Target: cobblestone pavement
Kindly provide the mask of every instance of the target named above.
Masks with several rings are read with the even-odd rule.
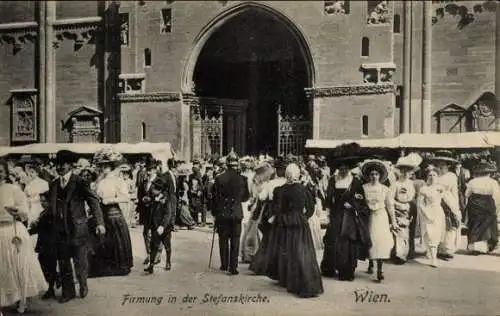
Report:
[[[54,301],[46,302],[35,299],[26,315],[48,315],[52,316],[83,315],[231,315],[385,315],[499,315],[500,309],[500,255],[467,256],[458,254],[452,262],[442,262],[440,268],[434,269],[422,263],[423,258],[402,266],[386,264],[385,269],[386,280],[381,284],[373,283],[373,277],[364,273],[368,264],[361,261],[355,282],[341,282],[331,279],[324,279],[325,294],[315,299],[300,299],[290,294],[265,277],[252,276],[246,265],[240,265],[240,276],[229,276],[218,271],[219,261],[216,239],[214,250],[212,269],[207,269],[211,242],[211,228],[207,227],[191,231],[181,230],[173,234],[174,253],[172,271],[163,270],[164,262],[158,265],[153,275],[143,275],[144,248],[140,228],[131,229],[136,263],[130,276],[89,279],[89,295],[84,300],[79,298],[62,305]],[[245,295],[266,297],[263,302],[243,303],[203,302],[206,294],[211,295]],[[387,295],[387,302],[356,302],[355,290],[376,299],[376,295]],[[162,297],[162,302],[153,303],[130,303],[133,297]],[[130,299],[124,302],[125,295],[131,295]]]

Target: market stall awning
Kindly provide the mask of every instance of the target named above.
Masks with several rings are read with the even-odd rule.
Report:
[[[339,146],[352,143],[356,143],[363,148],[389,148],[393,149],[400,148],[418,148],[437,149],[441,148],[454,149],[485,148],[492,148],[496,146],[500,146],[500,132],[471,132],[467,133],[431,134],[402,134],[395,138],[375,139],[341,140],[326,140],[310,139],[306,141],[306,149],[333,149]]]

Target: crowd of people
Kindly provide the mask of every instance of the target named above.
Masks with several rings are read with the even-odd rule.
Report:
[[[490,161],[478,161],[469,173],[449,151],[440,151],[427,160],[414,153],[399,158],[396,164],[376,159],[367,159],[354,155],[328,160],[323,156],[249,157],[238,158],[235,153],[212,161],[195,159],[190,164],[170,158],[166,166],[151,157],[130,162],[112,149],[102,149],[90,162],[69,151],[59,151],[53,161],[44,161],[30,155],[16,160],[3,157],[0,166],[0,254],[4,260],[0,270],[0,308],[17,304],[18,312],[24,313],[29,298],[42,294],[43,299],[55,299],[56,287],[62,287],[61,304],[76,298],[74,271],[79,285],[79,293],[82,298],[88,294],[87,277],[128,276],[133,266],[133,254],[129,228],[142,225],[146,254],[144,272],[153,274],[164,250],[166,255],[165,271],[172,270],[172,234],[183,227],[207,226],[207,214],[214,216],[218,235],[221,270],[237,276],[239,263],[249,264],[249,269],[258,275],[266,275],[300,297],[314,297],[323,293],[322,277],[335,277],[342,281],[354,281],[358,260],[369,260],[367,274],[376,273],[376,282],[384,281],[383,264],[387,259],[400,265],[415,257],[415,240],[420,237],[431,267],[439,267],[438,259],[451,261],[459,246],[462,225],[467,226],[468,250],[471,254],[490,252],[498,246],[498,213],[500,209],[500,183],[491,176],[498,168]],[[329,221],[325,233],[321,228],[320,218],[323,212],[328,212]],[[316,250],[324,251],[319,265]]]

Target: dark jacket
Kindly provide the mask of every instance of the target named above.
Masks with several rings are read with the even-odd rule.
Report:
[[[167,197],[162,194],[158,197],[152,199],[147,205],[150,211],[149,223],[151,230],[156,230],[159,226],[163,226],[165,229],[165,231],[170,231],[173,229],[173,225],[175,217]]]
[[[54,246],[56,239],[56,237],[54,233],[53,218],[48,210],[44,210],[40,215],[38,220],[31,225],[29,231],[30,234],[38,234],[35,250],[35,252],[45,255],[56,255],[55,247]]]
[[[223,220],[242,220],[243,216],[243,212],[241,203],[249,199],[249,192],[246,177],[239,174],[236,170],[230,168],[223,173],[219,175],[215,178],[214,189],[214,193],[215,203],[213,213],[216,217],[216,219]]]
[[[79,246],[83,245],[89,241],[90,235],[88,224],[88,220],[85,208],[85,201],[89,207],[91,212],[94,217],[96,224],[104,226],[103,216],[98,197],[83,180],[83,179],[73,173],[64,189],[66,192],[64,201],[59,200],[59,190],[62,190],[60,184],[60,179],[56,178],[50,185],[50,202],[49,211],[52,216],[54,223],[62,223],[62,227],[57,227],[58,230],[62,230],[68,236],[68,240],[64,241],[59,240],[59,242],[67,243],[74,246]]]
[[[172,227],[175,223],[175,215],[177,209],[177,192],[176,183],[177,179],[175,177],[171,172],[167,171],[161,175],[165,180],[166,186],[163,193],[164,196],[167,201],[168,207],[169,208],[168,213],[175,214],[171,216],[171,223]]]

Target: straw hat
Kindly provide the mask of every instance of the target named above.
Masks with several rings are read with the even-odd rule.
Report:
[[[419,155],[415,153],[412,153],[407,156],[399,158],[395,166],[397,168],[406,168],[410,169],[414,171],[418,170],[420,165],[421,164],[423,159]]]
[[[374,159],[375,160],[368,160],[363,163],[361,167],[361,172],[363,176],[364,179],[368,181],[369,180],[369,176],[372,171],[375,170],[380,174],[380,177],[379,182],[383,183],[387,180],[388,174],[388,170],[386,166],[383,161],[378,160]]]
[[[482,160],[479,162],[474,166],[472,171],[476,173],[490,173],[497,172],[497,169],[496,164],[489,162],[485,160]]]
[[[123,157],[122,154],[109,147],[110,148],[104,148],[95,153],[93,160],[94,160],[94,163],[99,164],[110,163],[114,163],[122,161]]]
[[[435,164],[439,162],[445,162],[451,164],[457,164],[460,162],[454,158],[453,159],[453,154],[451,151],[447,150],[438,150],[440,151],[436,151],[435,156],[430,158],[429,160],[433,163]]]

